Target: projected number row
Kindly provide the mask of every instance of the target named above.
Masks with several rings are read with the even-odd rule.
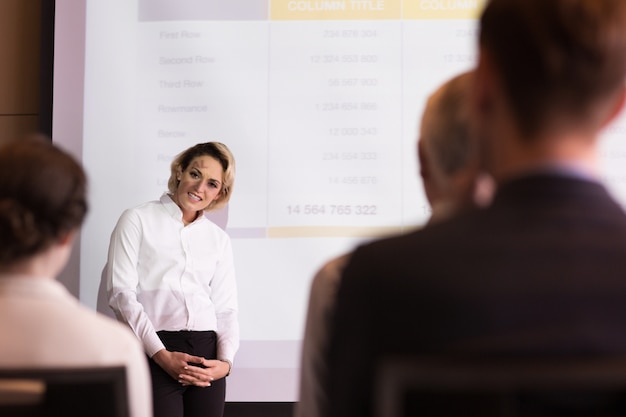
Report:
[[[397,139],[400,135],[401,104],[396,98],[401,93],[400,52],[401,28],[393,21],[288,22],[273,22],[271,30],[270,72],[269,175],[268,212],[269,226],[379,226],[399,223],[398,209],[401,196],[401,154]]]

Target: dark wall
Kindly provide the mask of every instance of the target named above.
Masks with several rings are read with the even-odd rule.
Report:
[[[38,131],[52,137],[52,107],[53,103],[54,45],[54,20],[55,0],[41,0],[41,12],[42,20],[41,25],[40,48],[40,66],[39,79],[40,83]]]

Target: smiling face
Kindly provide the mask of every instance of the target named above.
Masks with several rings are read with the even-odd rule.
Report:
[[[223,177],[223,170],[221,165],[218,160],[210,156],[205,155],[194,158],[185,170],[180,170],[177,175],[178,185],[173,195],[173,199],[183,212],[183,222],[187,224],[191,223],[198,215],[198,213],[204,210],[215,200],[219,197],[222,189]]]

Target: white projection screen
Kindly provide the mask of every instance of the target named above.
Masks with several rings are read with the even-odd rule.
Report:
[[[242,344],[228,385],[227,402],[290,402],[298,400],[299,357],[310,279],[325,260],[350,250],[360,242],[423,225],[430,212],[418,178],[416,143],[419,119],[426,97],[448,78],[472,67],[476,57],[477,19],[485,0],[227,0],[56,0],[53,125],[53,140],[77,154],[89,174],[91,207],[72,266],[79,277],[79,298],[84,304],[111,315],[101,296],[100,285],[110,234],[123,209],[160,197],[166,189],[170,161],[176,154],[195,143],[216,140],[226,143],[235,155],[238,173],[230,206],[212,216],[232,237],[239,293]],[[601,154],[603,174],[618,197],[624,201],[626,144],[623,138],[626,126],[619,121],[607,131]]]

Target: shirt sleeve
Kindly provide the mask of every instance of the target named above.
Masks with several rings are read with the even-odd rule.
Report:
[[[146,353],[151,357],[157,352],[165,347],[159,338],[153,325],[149,319],[137,297],[137,290],[139,279],[137,270],[139,251],[142,239],[142,229],[140,220],[136,212],[127,209],[121,216],[111,236],[106,271],[107,291],[109,304],[119,320],[127,324],[142,342]]]
[[[217,358],[227,360],[233,363],[235,355],[239,347],[240,339],[239,332],[237,291],[232,245],[230,240],[227,236],[224,242],[222,256],[218,263],[215,273],[211,281],[211,298],[214,304],[217,322]]]

